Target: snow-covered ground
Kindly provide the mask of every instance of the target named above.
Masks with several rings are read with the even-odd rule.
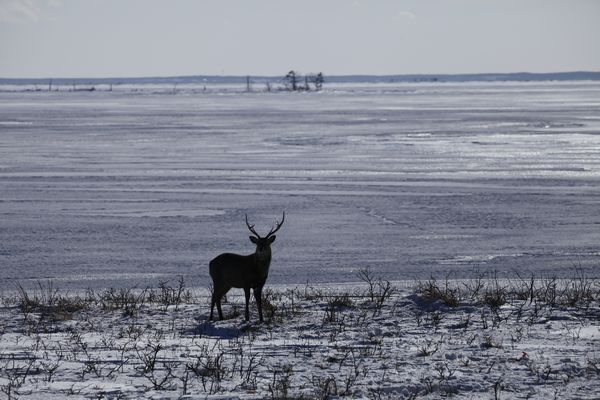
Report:
[[[181,275],[194,287],[208,285],[207,262],[222,251],[253,252],[244,221],[244,213],[264,232],[286,210],[287,219],[275,243],[270,283],[338,282],[353,281],[357,270],[369,266],[391,279],[435,276],[470,277],[473,270],[497,270],[510,276],[516,271],[563,276],[573,264],[584,268],[590,276],[599,276],[600,212],[600,83],[594,82],[504,83],[445,83],[330,85],[321,93],[247,92],[211,87],[207,91],[146,86],[121,88],[112,92],[0,92],[0,288],[14,289],[17,281],[30,288],[39,279],[51,278],[63,288],[142,287]]]
[[[264,399],[389,398],[404,399],[449,397],[463,399],[597,399],[600,395],[600,285],[577,272],[578,279],[568,281],[516,279],[510,282],[492,278],[458,281],[387,282],[368,270],[360,284],[328,286],[304,285],[283,287],[274,284],[265,295],[265,324],[256,323],[256,310],[251,308],[251,323],[244,323],[242,299],[233,292],[224,306],[225,321],[207,322],[209,307],[206,291],[189,291],[174,281],[152,290],[102,290],[77,294],[58,291],[46,284],[40,289],[3,297],[0,312],[0,393],[9,398],[30,399],[131,399],[142,398],[169,399]]]

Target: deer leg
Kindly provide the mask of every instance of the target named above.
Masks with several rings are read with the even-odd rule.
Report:
[[[257,306],[259,315],[259,321],[264,323],[263,319],[262,300],[262,287],[258,287],[260,288],[254,288],[254,291],[253,291]]]
[[[213,319],[213,315],[214,307],[216,302],[215,293],[213,293],[211,299],[211,306],[209,320],[212,321]]]
[[[211,298],[211,307],[210,311],[209,320],[213,321],[213,313],[215,305],[216,304],[218,299],[218,295],[217,288],[214,287],[214,284],[213,287],[213,292]]]
[[[222,295],[219,295],[216,299],[216,305],[219,316],[219,319],[222,320],[224,319],[221,306],[221,299]]]
[[[249,306],[250,292],[250,288],[248,287],[244,287],[245,297],[245,320],[248,321],[249,321]]]
[[[219,319],[222,320],[224,319],[221,306],[221,301],[223,296],[228,292],[229,288],[224,289],[226,290],[219,290],[215,289],[213,290],[213,294],[211,300],[211,311],[209,319],[212,320],[213,316],[213,310],[215,304],[219,315]]]

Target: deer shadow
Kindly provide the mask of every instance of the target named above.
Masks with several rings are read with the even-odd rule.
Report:
[[[224,321],[205,321],[194,327],[183,331],[182,334],[188,336],[203,336],[224,339],[233,339],[238,337],[249,329],[249,323],[237,323],[231,320],[226,320]]]

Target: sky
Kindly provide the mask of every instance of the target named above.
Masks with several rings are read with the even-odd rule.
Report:
[[[326,75],[375,74],[411,74],[600,71],[600,1],[596,0],[280,0],[0,0],[0,78],[126,77],[200,75],[282,75],[292,69],[305,73],[322,72]]]

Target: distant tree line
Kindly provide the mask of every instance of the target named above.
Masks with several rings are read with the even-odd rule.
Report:
[[[268,93],[273,90],[280,91],[321,91],[325,80],[322,72],[316,73],[311,73],[303,75],[295,70],[290,70],[275,86],[268,80],[264,81],[266,86],[265,89]],[[90,83],[84,81],[72,82],[65,80],[59,80],[60,88],[54,79],[50,79],[47,84],[47,92],[53,91],[92,92],[97,90],[104,91],[113,91],[113,83],[106,79],[97,79],[95,83],[90,79]],[[250,75],[245,77],[245,88],[247,92],[251,92],[253,83]],[[133,78],[131,80],[137,82],[141,85],[148,83],[153,83],[152,78],[137,79]],[[43,91],[42,82],[36,82],[33,89],[26,89],[26,91]],[[178,94],[178,82],[175,81],[171,90],[172,94]],[[143,88],[132,88],[131,91],[143,91]],[[206,91],[208,86],[202,85],[202,91]],[[119,81],[117,85],[124,83]],[[232,77],[227,78],[232,79]]]

